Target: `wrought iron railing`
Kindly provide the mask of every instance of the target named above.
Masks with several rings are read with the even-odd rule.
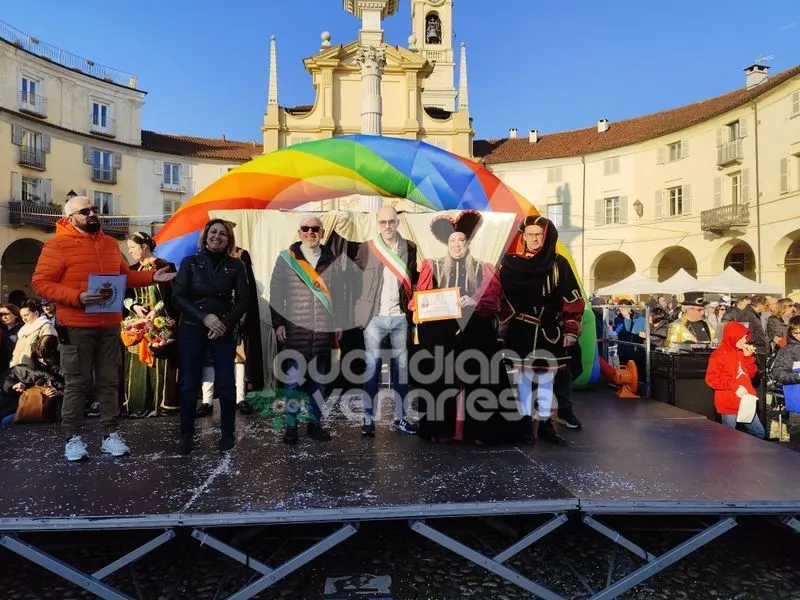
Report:
[[[0,38],[22,49],[60,65],[109,82],[134,89],[136,88],[136,79],[134,75],[104,66],[41,41],[15,28],[0,20]]]
[[[19,226],[24,225],[42,227],[48,230],[54,229],[57,221],[63,217],[63,207],[48,204],[26,201],[10,201],[9,206],[9,224]],[[102,232],[122,239],[130,233],[130,218],[110,215],[100,216]]]
[[[746,204],[732,204],[704,211],[701,212],[701,230],[706,231],[721,231],[733,227],[743,227],[748,226],[750,222],[749,213],[749,206]]]
[[[717,164],[720,166],[743,160],[742,139],[737,139],[723,144],[717,148]]]
[[[117,179],[117,168],[106,166],[93,166],[91,178],[93,181],[107,183],[116,183]]]
[[[40,94],[20,91],[18,93],[18,107],[21,112],[24,112],[38,116],[45,117],[47,116],[47,98]]]
[[[46,163],[46,155],[42,149],[28,146],[20,146],[19,164],[22,165],[39,169],[45,169]]]

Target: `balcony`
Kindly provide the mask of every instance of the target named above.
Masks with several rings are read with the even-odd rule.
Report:
[[[45,118],[47,115],[47,98],[39,94],[24,92],[20,91],[18,94],[18,109],[22,112],[36,116]]]
[[[20,153],[18,163],[24,166],[41,170],[45,170],[46,160],[46,155],[42,149],[28,146],[20,146]]]
[[[737,139],[723,144],[717,147],[717,165],[721,167],[741,162],[743,158],[742,143],[742,139]]]
[[[100,216],[102,229],[105,234],[120,238],[125,238],[130,232],[130,219],[127,217],[105,216]]]
[[[105,124],[99,123],[94,123],[91,115],[90,114],[90,132],[94,134],[109,137],[115,137],[116,134],[115,129],[115,119],[109,118],[105,119]]]
[[[92,168],[91,180],[97,182],[115,184],[117,181],[117,169],[109,166],[98,166],[94,165]]]
[[[718,233],[734,227],[744,227],[748,226],[750,222],[749,215],[749,208],[748,204],[733,204],[701,212],[701,230]]]
[[[55,228],[55,224],[63,215],[62,209],[58,206],[28,201],[11,201],[9,204],[9,223],[13,226],[20,226],[25,225],[41,227],[47,230],[51,230]]]

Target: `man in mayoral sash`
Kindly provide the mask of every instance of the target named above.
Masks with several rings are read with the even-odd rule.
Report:
[[[403,238],[398,231],[399,221],[397,213],[392,206],[383,206],[377,214],[377,235],[359,248],[356,262],[362,273],[361,292],[355,306],[355,325],[363,329],[366,354],[366,363],[364,393],[364,420],[361,434],[366,437],[375,436],[374,413],[374,401],[378,394],[379,369],[383,341],[388,337],[391,347],[390,373],[392,390],[395,400],[394,413],[396,430],[409,434],[416,434],[416,426],[406,418],[405,404],[408,388],[408,349],[412,324],[412,314],[408,306],[418,279],[417,250],[415,243]]]
[[[278,377],[286,392],[284,443],[292,445],[298,442],[298,427],[297,418],[302,402],[308,400],[308,416],[307,437],[320,441],[330,441],[331,435],[321,424],[321,407],[326,400],[333,346],[340,338],[338,327],[341,308],[340,294],[331,292],[342,278],[330,249],[320,245],[325,233],[322,221],[313,215],[302,219],[298,231],[300,240],[278,254],[270,284],[270,302],[272,321],[278,343]]]

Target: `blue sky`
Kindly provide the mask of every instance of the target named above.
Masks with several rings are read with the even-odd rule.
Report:
[[[467,43],[471,110],[478,138],[502,137],[514,126],[523,134],[533,127],[544,133],[591,126],[600,118],[619,120],[682,105],[730,91],[744,84],[743,68],[760,56],[775,56],[767,63],[774,74],[800,63],[800,4],[795,0],[771,0],[763,4],[745,0],[675,0],[660,5],[633,0],[566,0],[559,2],[528,0],[457,0],[454,15],[455,44]],[[0,19],[36,38],[111,67],[136,74],[141,88],[148,91],[142,118],[145,129],[182,134],[258,141],[267,94],[269,36],[278,36],[280,103],[286,106],[313,102],[313,89],[301,61],[318,50],[322,30],[331,31],[333,44],[355,40],[360,21],[343,11],[341,0],[228,0],[140,0],[136,2],[104,4],[85,0],[41,0],[37,3],[5,2]],[[388,43],[405,45],[410,31],[410,0],[400,0],[401,10],[384,22]]]

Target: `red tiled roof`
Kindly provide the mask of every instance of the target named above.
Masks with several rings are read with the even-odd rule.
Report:
[[[525,161],[574,156],[609,150],[669,134],[728,112],[750,101],[800,73],[800,65],[772,76],[765,82],[751,89],[742,88],[723,95],[674,109],[621,121],[609,123],[609,130],[599,133],[596,127],[541,135],[535,145],[529,142],[528,137],[481,140],[475,140],[473,146],[474,156],[489,164]]]
[[[166,134],[143,130],[141,138],[142,142],[141,147],[146,150],[162,153],[210,159],[247,161],[263,153],[263,146],[254,142],[247,142],[227,140],[219,138],[206,138]]]
[[[299,105],[292,107],[285,107],[285,111],[290,114],[297,114],[308,113],[313,109],[314,105],[312,104],[302,104],[304,105]]]

